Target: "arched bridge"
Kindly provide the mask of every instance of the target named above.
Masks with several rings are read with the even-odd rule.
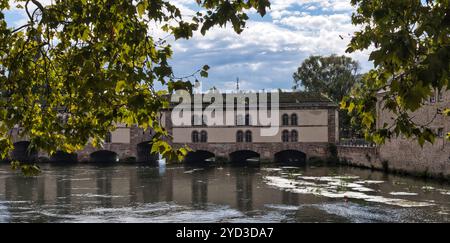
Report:
[[[108,163],[121,161],[128,162],[136,162],[158,164],[159,154],[151,154],[151,145],[152,133],[148,131],[146,132],[137,127],[131,127],[129,128],[120,128],[124,130],[118,132],[119,136],[111,137],[104,143],[102,147],[94,147],[89,144],[83,150],[72,153],[66,153],[62,151],[58,151],[54,154],[50,155],[42,151],[38,151],[31,149],[30,143],[27,137],[22,137],[18,136],[18,132],[14,130],[12,132],[14,139],[14,149],[9,155],[8,160],[16,160],[24,162],[49,161],[49,162],[58,163],[89,162],[102,163],[106,162]]]
[[[315,157],[324,158],[328,156],[328,144],[324,143],[251,143],[247,144],[215,143],[190,143],[192,144],[185,144],[193,150],[188,153],[184,162],[189,163],[207,163],[216,160],[224,160],[229,162],[232,164],[249,164],[263,162],[274,162],[284,164],[296,164],[298,165],[305,164],[308,158]],[[181,145],[177,144],[173,147],[181,147]]]

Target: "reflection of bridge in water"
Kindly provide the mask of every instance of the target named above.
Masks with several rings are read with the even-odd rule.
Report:
[[[168,169],[163,171],[156,168],[127,166],[113,167],[103,167],[86,166],[66,167],[52,166],[46,169],[52,173],[33,178],[10,176],[0,178],[0,194],[3,200],[10,201],[30,201],[44,205],[68,205],[81,209],[94,205],[106,208],[126,207],[143,203],[174,202],[181,205],[190,205],[198,209],[206,209],[210,204],[223,205],[228,205],[243,212],[249,212],[257,208],[264,207],[265,203],[264,198],[269,198],[276,203],[295,203],[295,198],[287,196],[285,192],[259,187],[262,178],[254,175],[261,172],[259,168],[225,168],[218,172],[214,169],[199,170],[191,173],[182,168]],[[65,213],[63,208],[60,213]]]

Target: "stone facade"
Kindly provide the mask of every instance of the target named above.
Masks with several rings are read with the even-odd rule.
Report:
[[[124,160],[130,158],[137,158],[137,148],[138,144],[145,142],[150,142],[152,136],[151,132],[144,132],[144,130],[135,126],[129,128],[129,135],[130,139],[128,143],[124,142],[120,143],[121,142],[114,142],[114,140],[110,143],[106,143],[101,146],[103,147],[97,148],[93,147],[91,144],[87,145],[83,150],[77,152],[79,161],[89,161],[89,157],[93,152],[101,150],[105,150],[112,151],[118,154],[120,160]]]
[[[378,153],[378,147],[367,147],[345,146],[337,146],[338,155],[341,161],[356,166],[377,169],[383,169],[383,166],[379,158]]]
[[[207,151],[214,154],[217,158],[223,158],[229,160],[231,154],[235,152],[244,151],[254,151],[260,155],[260,160],[264,162],[273,162],[274,160],[275,154],[288,150],[292,150],[299,151],[305,153],[306,158],[318,157],[319,158],[325,158],[329,156],[328,147],[328,143],[270,143],[272,144],[264,143],[233,144],[213,143],[201,144],[195,143],[185,144],[188,146],[194,151]],[[175,147],[181,147],[181,144],[176,144]]]
[[[217,158],[221,158],[230,161],[230,155],[236,152],[249,151],[256,152],[259,156],[261,162],[268,161],[273,162],[276,154],[285,151],[297,151],[305,154],[306,158],[318,157],[324,159],[329,156],[328,147],[330,143],[336,143],[338,139],[338,125],[337,121],[338,117],[337,107],[327,99],[322,97],[316,97],[316,101],[310,97],[306,100],[302,99],[302,93],[298,92],[299,96],[295,97],[297,93],[290,93],[280,94],[280,107],[279,114],[280,124],[279,131],[276,135],[267,137],[259,137],[260,129],[264,127],[258,124],[254,125],[232,126],[190,126],[174,127],[172,123],[170,110],[165,112],[165,122],[166,128],[173,137],[172,145],[176,148],[187,146],[194,151],[203,151],[211,153]],[[298,141],[282,142],[282,131],[291,131],[295,130],[299,133]],[[191,134],[195,131],[208,133],[208,141],[204,143],[193,143]],[[252,142],[236,142],[237,131],[252,131]],[[298,118],[298,124],[293,124],[283,125],[281,120],[284,115],[289,115],[289,120],[294,113]],[[237,115],[233,113],[232,116]]]
[[[339,141],[339,120],[338,113],[337,109],[329,109],[328,112],[328,118],[327,122],[328,132],[328,142],[331,143],[335,143]]]
[[[450,91],[440,93],[436,92],[428,101],[425,101],[422,108],[412,114],[413,120],[418,124],[424,124],[433,129],[438,136],[434,144],[427,143],[422,147],[414,140],[406,138],[402,136],[387,141],[385,145],[380,146],[379,151],[380,160],[391,169],[407,171],[414,173],[419,173],[435,175],[441,175],[450,176],[450,142],[445,139],[445,134],[450,131],[450,118],[438,113],[438,112],[450,107]],[[377,123],[380,128],[385,123],[390,124],[395,116],[387,111],[382,109],[382,104],[380,101],[377,108],[378,115],[378,119]]]
[[[422,148],[416,140],[406,138],[402,136],[388,140],[385,144],[375,148],[352,147],[338,146],[339,157],[344,160],[354,165],[377,169],[420,175],[439,177],[450,177],[450,142],[445,139],[445,135],[450,129],[450,119],[439,114],[439,110],[450,107],[450,91],[439,94],[437,93],[424,103],[423,107],[411,115],[417,124],[426,124],[435,131],[438,136],[434,144],[426,143]],[[395,116],[391,113],[383,109],[383,105],[380,101],[377,106],[377,125],[380,129],[384,123],[391,124]]]

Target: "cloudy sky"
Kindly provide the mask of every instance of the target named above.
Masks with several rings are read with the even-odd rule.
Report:
[[[254,90],[278,88],[289,89],[293,86],[292,75],[305,58],[311,55],[317,55],[344,54],[351,35],[358,28],[351,24],[351,15],[353,10],[348,0],[270,0],[271,8],[263,18],[255,13],[250,12],[250,19],[244,32],[239,35],[233,32],[231,28],[215,28],[211,30],[204,36],[197,34],[192,39],[173,42],[174,57],[171,62],[177,76],[187,76],[207,63],[211,67],[208,79],[201,79],[204,89],[214,86],[220,89],[234,89],[237,76],[240,80],[241,89]],[[172,0],[186,15],[198,8],[194,0]],[[371,68],[371,63],[367,62],[368,57],[367,53],[355,53],[350,56],[359,61],[364,72]],[[22,11],[12,10],[7,15],[8,21],[16,24],[22,22],[24,18]]]

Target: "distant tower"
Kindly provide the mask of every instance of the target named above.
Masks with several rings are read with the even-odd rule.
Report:
[[[239,77],[237,77],[236,82],[236,89],[238,92],[240,88],[239,87]]]

